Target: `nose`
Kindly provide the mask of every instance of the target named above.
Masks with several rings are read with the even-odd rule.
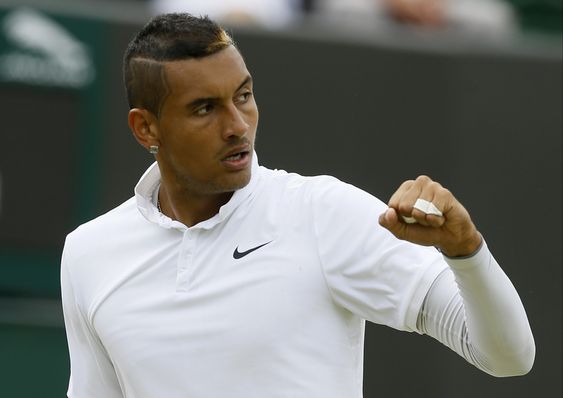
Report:
[[[233,137],[237,137],[238,138],[243,136],[249,131],[250,125],[246,122],[244,117],[242,113],[235,104],[230,104],[227,110],[225,126],[224,131],[224,138],[229,139]]]

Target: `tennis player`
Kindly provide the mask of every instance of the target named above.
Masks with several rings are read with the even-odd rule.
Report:
[[[492,255],[466,210],[446,188],[424,176],[402,183],[387,205],[364,191],[329,176],[307,177],[259,166],[254,146],[258,120],[252,77],[231,37],[213,21],[184,14],[168,14],[154,17],[129,44],[124,57],[124,75],[130,107],[128,122],[136,140],[157,159],[139,180],[133,197],[113,210],[77,228],[67,237],[62,260],[62,296],[71,363],[69,398],[361,398],[362,392],[364,326],[366,320],[404,331],[430,335],[485,372],[500,377],[526,374],[532,366],[536,350],[527,317],[517,292]]]

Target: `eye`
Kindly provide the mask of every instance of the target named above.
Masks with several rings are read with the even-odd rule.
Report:
[[[242,103],[244,103],[248,101],[252,95],[252,92],[248,91],[241,93],[237,98],[237,102]]]
[[[213,105],[211,104],[206,104],[200,107],[195,110],[195,114],[198,116],[204,116],[208,114],[212,111],[213,107]]]

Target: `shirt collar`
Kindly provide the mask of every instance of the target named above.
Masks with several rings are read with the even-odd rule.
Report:
[[[138,210],[149,222],[155,223],[163,227],[167,228],[188,229],[185,225],[177,221],[173,220],[159,212],[154,199],[160,186],[161,174],[157,162],[154,162],[144,173],[135,187],[135,198]],[[228,202],[221,207],[216,215],[207,220],[200,222],[191,228],[199,228],[210,229],[231,215],[239,205],[252,196],[259,178],[259,167],[257,155],[253,152],[251,171],[251,178],[248,184],[244,187],[235,191],[233,195]]]

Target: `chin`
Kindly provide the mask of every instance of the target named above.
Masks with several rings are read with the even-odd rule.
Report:
[[[250,182],[251,176],[250,169],[246,172],[242,173],[237,173],[237,175],[231,175],[226,178],[217,181],[209,187],[212,193],[222,193],[233,192],[240,189],[244,188]]]
[[[250,182],[251,176],[250,172],[246,173],[244,173],[244,175],[239,176],[230,183],[231,187],[230,191],[233,191],[244,188]]]

